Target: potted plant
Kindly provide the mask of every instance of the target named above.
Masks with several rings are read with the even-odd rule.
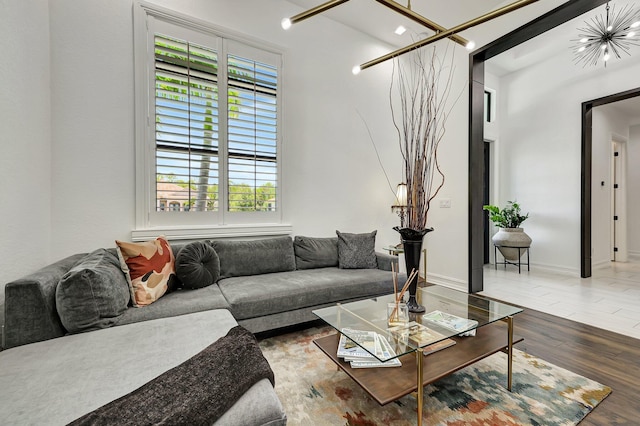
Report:
[[[492,241],[507,261],[517,261],[524,252],[524,251],[517,248],[529,247],[532,241],[520,226],[529,216],[528,212],[524,216],[521,212],[521,207],[516,201],[508,201],[506,206],[502,209],[494,205],[486,205],[482,208],[489,212],[489,218],[499,229],[497,233],[492,237]]]

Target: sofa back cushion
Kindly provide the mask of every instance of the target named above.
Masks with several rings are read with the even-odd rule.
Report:
[[[292,240],[289,236],[247,241],[225,240],[212,240],[211,244],[218,255],[220,264],[220,278],[254,275],[295,270],[295,258]]]
[[[326,267],[334,267],[338,266],[338,238],[317,238],[301,236],[296,236],[293,243],[294,247],[296,266],[298,270],[319,268]]]
[[[56,289],[56,307],[62,323],[68,332],[75,333],[109,327],[115,323],[118,317],[126,311],[130,298],[130,293],[128,284],[124,274],[120,267],[118,257],[104,249],[98,249],[85,257],[65,274],[59,282]]]
[[[377,269],[377,260],[375,252],[375,238],[378,230],[375,230],[370,233],[355,234],[351,233],[343,233],[337,230],[338,243],[339,268],[344,269]]]

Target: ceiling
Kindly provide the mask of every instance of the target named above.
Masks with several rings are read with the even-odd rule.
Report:
[[[433,34],[430,30],[389,9],[374,0],[350,0],[319,15],[333,20],[364,33],[389,45],[389,51],[408,45],[417,40]],[[603,12],[603,8],[598,8],[507,51],[486,62],[486,69],[499,77],[526,67],[552,56],[569,53],[576,34],[576,29],[585,26],[584,22]],[[491,0],[412,0],[410,9],[448,29],[515,1]],[[536,2],[513,12],[459,33],[464,38],[475,41],[478,48],[484,45],[561,5],[568,0],[545,0]],[[633,117],[640,117],[640,97],[615,103],[616,110]],[[327,0],[288,0],[293,6],[289,17],[322,4]],[[405,26],[409,31],[399,37],[393,32],[399,25]],[[406,0],[399,0],[398,3],[406,7]],[[318,19],[317,15],[308,19]],[[305,25],[303,21],[295,25]]]
[[[415,40],[433,34],[433,32],[386,7],[374,0],[351,0],[322,13],[320,16],[326,17],[358,30],[390,45],[390,51],[410,44]],[[453,27],[482,15],[514,1],[494,0],[413,0],[410,7],[413,11],[447,28]],[[544,0],[532,4],[503,16],[459,33],[462,37],[476,42],[476,46],[482,46],[563,3],[565,0]],[[296,10],[292,9],[291,16],[324,3],[327,0],[287,0],[300,8]],[[404,35],[398,36],[393,32],[399,25],[405,26],[408,30]],[[406,7],[407,0],[399,0],[398,3]],[[305,25],[303,21],[295,25]],[[317,19],[316,16],[308,19]]]
[[[622,115],[629,119],[630,125],[636,125],[640,124],[640,97],[635,97],[620,101],[609,104],[603,105],[596,108],[609,109],[618,115]]]

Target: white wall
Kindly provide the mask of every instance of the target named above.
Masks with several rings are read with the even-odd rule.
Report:
[[[531,216],[523,225],[532,239],[532,263],[579,273],[580,255],[581,103],[587,101],[640,86],[640,74],[638,70],[640,55],[635,54],[622,60],[611,60],[606,69],[602,66],[583,68],[572,63],[572,52],[568,50],[543,62],[503,77],[500,82],[501,90],[499,109],[500,115],[500,141],[501,157],[499,202],[504,203],[508,200],[517,199]]]
[[[44,265],[50,258],[49,253],[51,237],[50,203],[51,197],[51,124],[50,103],[49,8],[47,0],[29,1],[0,0],[0,50],[4,58],[0,63],[0,79],[2,86],[0,101],[0,167],[4,180],[0,190],[0,304],[3,299],[4,283]]]
[[[356,78],[349,72],[360,54],[379,54],[381,47],[363,35],[320,17],[295,27],[291,32],[284,32],[279,24],[282,17],[299,11],[286,2],[259,2],[196,1],[187,3],[175,0],[154,3],[243,34],[280,45],[285,49],[284,86],[284,125],[283,162],[285,220],[293,224],[295,233],[303,232],[318,235],[334,235],[336,228],[357,232],[380,228],[382,242],[394,218],[389,214],[385,215],[388,225],[369,213],[379,207],[384,181],[362,126],[355,113],[357,107],[371,120],[374,134],[383,135],[392,129],[378,106],[385,101],[384,91],[375,88],[382,86],[383,68]],[[60,256],[113,244],[114,238],[127,239],[134,226],[133,62],[132,45],[132,1],[111,2],[66,0],[53,2],[51,11],[54,117],[54,169],[61,171],[54,180],[55,198],[53,208],[54,238],[59,241]],[[106,83],[108,90],[100,88]]]
[[[68,0],[25,2],[13,0],[0,19],[4,52],[8,47],[22,67],[0,65],[0,78],[14,83],[26,100],[2,104],[3,110],[11,109],[10,122],[21,126],[4,134],[12,144],[8,154],[1,159],[13,181],[2,200],[25,200],[19,210],[2,209],[13,229],[2,240],[2,261],[11,267],[2,269],[0,282],[6,282],[73,253],[114,246],[114,239],[128,239],[135,223],[134,169],[134,102],[132,1]],[[392,227],[400,222],[389,208],[394,200],[358,112],[362,114],[370,129],[393,187],[401,180],[399,151],[388,105],[390,63],[376,66],[355,77],[350,73],[352,66],[390,51],[389,46],[319,15],[284,32],[280,27],[280,19],[300,12],[301,8],[285,1],[157,0],[153,3],[282,47],[285,52],[284,80],[283,185],[285,221],[292,224],[294,235],[333,236],[336,231],[365,232],[378,229],[378,248],[400,240]],[[433,209],[429,223],[437,230],[428,237],[429,271],[447,282],[466,288],[467,270],[467,170],[467,53],[457,46],[455,93],[463,92],[450,118],[441,153],[442,165],[448,179],[440,197],[451,199],[451,209]]]
[[[627,200],[627,214],[630,220],[627,222],[628,242],[629,255],[640,256],[640,167],[635,163],[629,163],[627,170],[628,195]],[[629,127],[629,140],[627,148],[627,158],[633,159],[637,162],[640,157],[640,124]]]
[[[113,247],[115,238],[128,240],[134,217],[133,74],[132,10],[131,1],[104,2],[98,1],[56,0],[50,3],[51,47],[52,151],[52,236],[56,246],[51,259],[59,258],[82,251],[91,251],[100,247]]]

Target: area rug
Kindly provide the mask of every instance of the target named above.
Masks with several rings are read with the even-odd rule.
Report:
[[[424,388],[423,425],[472,426],[534,425],[555,426],[576,425],[611,392],[610,388],[515,349],[512,392],[506,390],[507,363],[505,354],[498,353]],[[335,332],[329,327],[314,328],[261,340],[260,345],[275,374],[275,389],[288,417],[288,425],[346,425],[350,426],[415,425],[417,408],[415,398],[409,395],[382,407],[334,364],[312,341],[316,338]]]

